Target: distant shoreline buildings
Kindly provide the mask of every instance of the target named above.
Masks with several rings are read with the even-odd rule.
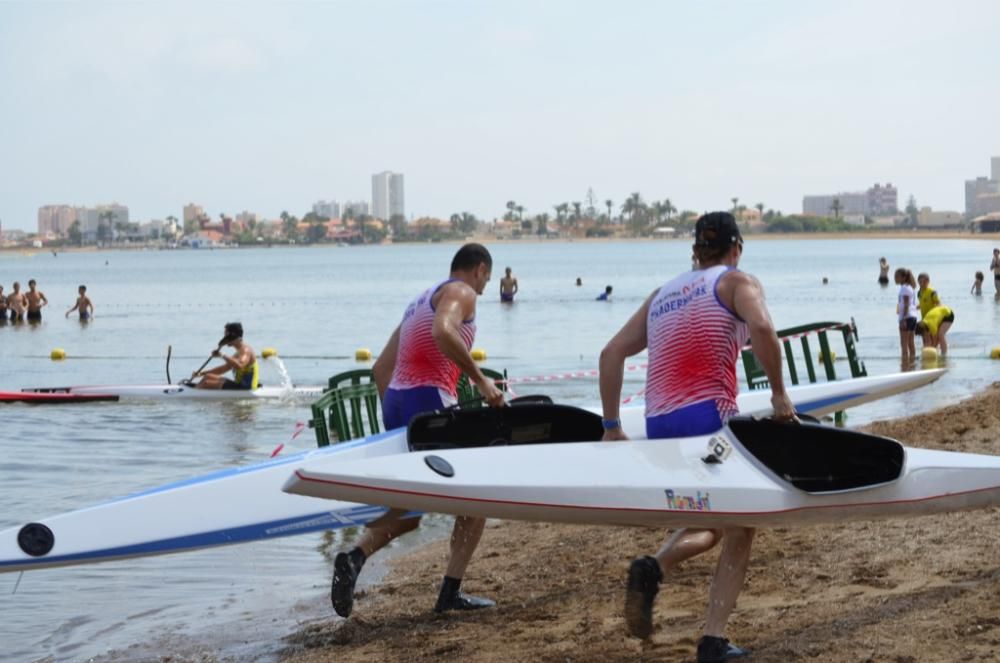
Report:
[[[977,217],[1000,212],[1000,157],[991,157],[991,168],[990,177],[981,176],[965,181],[965,214],[967,219],[971,220]]]
[[[843,192],[834,194],[812,195],[803,196],[802,210],[803,214],[822,217],[837,216],[854,216],[877,217],[898,214],[898,191],[891,183],[887,183],[883,186],[876,182],[873,186],[862,192]]]

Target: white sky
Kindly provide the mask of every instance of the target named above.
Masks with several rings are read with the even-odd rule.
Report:
[[[222,3],[0,2],[0,220],[5,228],[36,229],[37,207],[46,204],[125,203],[134,219],[163,218],[193,200],[213,215],[251,210],[270,218],[285,210],[300,216],[318,199],[370,199],[370,174],[387,169],[406,174],[406,214],[442,216],[468,210],[485,219],[503,215],[506,200],[514,199],[534,215],[562,202],[584,201],[588,187],[618,208],[631,191],[693,211],[731,207],[730,197],[796,213],[803,195],[862,189],[889,180],[924,206],[963,210],[964,179],[989,174],[989,156],[1000,156],[1000,3],[991,0],[642,2],[440,0],[433,2],[368,2]]]

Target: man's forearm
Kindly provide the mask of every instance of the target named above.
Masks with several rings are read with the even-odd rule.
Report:
[[[772,393],[781,393],[785,391],[783,382],[781,345],[772,326],[768,325],[760,325],[755,329],[751,327],[751,336],[752,350],[758,362],[763,369],[771,386]]]

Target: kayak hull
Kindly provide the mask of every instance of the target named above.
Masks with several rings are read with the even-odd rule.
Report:
[[[83,397],[100,395],[122,401],[204,400],[211,401],[256,400],[318,399],[326,388],[319,386],[285,387],[260,387],[254,390],[231,390],[199,389],[186,385],[177,384],[173,385],[162,384],[160,385],[99,385],[24,389],[22,393],[30,394],[72,397]]]
[[[35,521],[51,531],[52,547],[42,554],[28,554],[17,540],[24,537],[26,523],[0,531],[0,573],[162,554],[280,537],[370,522],[385,510],[352,501],[333,501],[283,493],[282,487],[294,469],[316,466],[325,470],[356,460],[408,453],[406,430],[399,429],[360,439],[247,466],[223,470],[163,486],[101,504]],[[819,415],[916,387],[940,377],[941,371],[926,371],[789,388],[790,398],[808,413]],[[738,404],[743,412],[762,415],[769,413],[771,396],[767,390],[740,394]],[[644,437],[644,409],[633,406],[621,409],[622,425],[631,438]],[[33,529],[42,545],[48,536],[40,528]]]
[[[897,477],[849,489],[804,491],[753,457],[729,426],[714,435],[668,440],[642,440],[619,442],[592,442],[436,450],[340,464],[333,468],[321,460],[297,468],[282,489],[299,495],[365,502],[391,507],[468,516],[567,523],[669,527],[786,527],[921,515],[1000,505],[1000,457],[899,447],[901,463]],[[806,425],[796,427],[803,436],[841,433],[835,429]],[[731,449],[725,460],[712,460],[712,448]]]

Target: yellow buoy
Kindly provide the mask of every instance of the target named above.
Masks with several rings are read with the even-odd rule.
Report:
[[[817,356],[819,363],[823,363],[824,361],[824,353],[820,352]],[[831,356],[831,360],[836,360],[836,352],[831,350],[830,354]]]
[[[934,347],[924,347],[921,353],[921,357],[922,361],[932,361],[936,362],[939,356],[938,350]]]
[[[271,347],[267,347],[262,349],[261,356],[266,359],[277,356],[278,354],[277,350]]]
[[[471,352],[471,356],[474,360],[478,362],[485,361],[487,357],[486,351],[481,348],[474,348]]]
[[[992,349],[990,353],[990,357],[993,359],[1000,359],[1000,346],[997,346]]]
[[[56,348],[51,351],[50,356],[51,360],[55,361],[62,360],[66,358],[66,351],[61,348]]]
[[[355,357],[356,361],[367,361],[371,360],[372,356],[371,351],[367,348],[360,348],[355,351]]]

